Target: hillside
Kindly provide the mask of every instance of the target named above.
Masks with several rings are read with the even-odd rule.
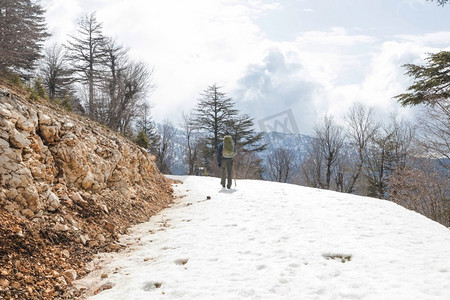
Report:
[[[21,93],[0,85],[0,298],[39,299],[62,298],[74,298],[73,292],[70,288],[74,279],[86,274],[85,264],[96,253],[106,251],[116,251],[124,247],[116,242],[118,235],[125,233],[130,225],[145,221],[152,215],[172,203],[172,182],[160,173],[154,163],[154,157],[123,137],[87,119],[63,110],[42,100],[34,102],[25,99]]]
[[[236,189],[222,190],[217,178],[197,177],[177,177],[185,182],[175,186],[176,199],[174,205],[151,218],[149,222],[138,225],[120,239],[128,248],[121,252],[101,254],[89,265],[94,271],[74,285],[87,289],[84,296],[93,299],[322,299],[405,299],[450,299],[450,231],[445,227],[418,214],[388,201],[286,184],[252,180],[238,180]]]

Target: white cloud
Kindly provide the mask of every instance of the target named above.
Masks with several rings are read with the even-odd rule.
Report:
[[[396,35],[396,38],[403,40],[408,41],[414,44],[425,45],[435,45],[440,46],[449,44],[450,38],[450,31],[441,31],[437,32],[434,32],[417,35]],[[445,48],[450,48],[449,45]]]
[[[72,33],[73,29],[74,29],[76,20],[82,11],[82,8],[77,0],[67,0],[63,1],[53,0],[43,0],[41,4],[46,10],[46,15],[47,23],[49,24],[48,29],[52,36],[52,37],[49,41],[49,43],[61,42],[67,38],[67,34]]]
[[[258,5],[259,1],[252,1],[248,4],[244,1],[212,1],[208,0],[186,1],[177,1],[173,0],[154,2],[139,0],[133,2],[133,6],[121,1],[114,1],[106,7],[98,12],[98,17],[104,24],[105,31],[125,38],[124,43],[130,47],[134,55],[155,66],[155,79],[158,87],[151,98],[155,105],[154,110],[155,116],[171,114],[175,106],[179,110],[188,110],[192,107],[200,92],[209,85],[216,83],[230,89],[248,63],[262,57],[260,46],[264,41],[259,29],[251,20],[268,9],[276,9],[277,5]],[[136,6],[141,8],[136,12]]]
[[[444,31],[421,34],[400,34],[393,32],[390,37],[374,35],[373,31],[352,25],[351,27],[335,26],[328,29],[302,30],[296,28],[282,27],[292,34],[296,31],[296,38],[289,41],[274,41],[256,24],[274,13],[277,20],[285,14],[287,8],[299,8],[298,12],[314,12],[314,20],[321,15],[320,5],[314,6],[314,10],[308,7],[306,1],[296,1],[294,6],[255,0],[250,1],[238,0],[147,1],[99,0],[44,0],[44,6],[48,8],[48,21],[57,38],[64,40],[67,33],[73,33],[76,18],[97,10],[97,20],[103,23],[105,33],[116,38],[126,46],[134,57],[145,61],[155,67],[154,78],[157,87],[150,99],[154,106],[153,113],[157,121],[167,118],[173,119],[175,124],[182,110],[187,111],[194,107],[200,92],[212,84],[217,83],[254,117],[260,118],[291,108],[301,121],[301,132],[309,132],[313,122],[324,113],[332,113],[339,119],[353,102],[358,101],[378,107],[385,111],[397,105],[392,97],[405,90],[409,79],[403,74],[402,63],[418,63],[427,53],[449,48],[450,32]],[[310,14],[303,14],[312,20]],[[420,0],[409,0],[416,3]]]
[[[248,103],[244,105],[260,119],[287,109],[292,109],[300,123],[300,132],[310,133],[315,121],[320,119],[325,113],[336,115],[336,120],[342,122],[343,117],[353,103],[358,102],[374,107],[379,113],[381,118],[385,118],[395,110],[408,119],[413,119],[413,110],[401,107],[393,97],[405,91],[411,82],[402,66],[407,63],[420,63],[428,54],[442,49],[431,46],[443,41],[448,34],[444,32],[420,36],[397,36],[390,40],[383,42],[369,36],[349,33],[347,30],[334,28],[330,31],[322,32],[317,31],[303,33],[293,42],[272,43],[272,53],[278,53],[283,59],[275,59],[268,56],[258,64],[253,64],[248,68],[247,73],[241,80],[240,96]],[[274,73],[270,71],[273,64],[277,67]],[[354,74],[354,78],[349,78]]]

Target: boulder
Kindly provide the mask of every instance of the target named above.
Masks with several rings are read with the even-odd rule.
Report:
[[[61,205],[59,198],[52,192],[50,191],[47,197],[47,199],[48,205],[47,210],[53,212],[57,210]]]

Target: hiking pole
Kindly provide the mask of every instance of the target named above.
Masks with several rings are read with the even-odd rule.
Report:
[[[234,179],[235,187],[237,186],[236,181],[236,175],[234,163],[234,158],[233,161],[232,167],[233,171],[233,175]]]

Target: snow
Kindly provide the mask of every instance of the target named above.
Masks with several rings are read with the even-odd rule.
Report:
[[[238,180],[236,189],[222,190],[218,178],[200,177],[182,177],[185,183],[174,185],[176,194],[180,196],[171,207],[154,216],[146,223],[133,227],[128,235],[122,236],[120,242],[129,246],[121,252],[99,254],[92,264],[96,269],[86,277],[76,282],[77,287],[86,287],[90,293],[104,284],[113,286],[90,299],[450,299],[450,229],[388,201],[285,184],[262,181]],[[108,278],[100,279],[103,273],[108,274]]]

